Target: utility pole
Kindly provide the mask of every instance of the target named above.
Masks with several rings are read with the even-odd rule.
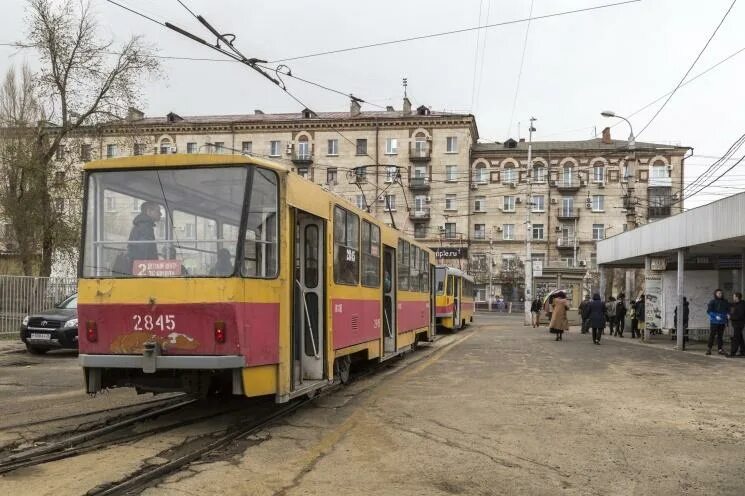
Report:
[[[577,222],[578,222],[576,217],[575,216],[574,225],[573,247],[573,267],[576,268],[577,266],[577,228],[578,230]]]
[[[524,303],[525,317],[525,325],[532,325],[531,307],[533,298],[532,245],[531,241],[532,235],[532,226],[531,222],[533,173],[532,170],[532,135],[536,130],[533,124],[537,119],[530,116],[527,162],[528,174],[528,197],[525,203],[526,207],[526,261],[524,265],[525,283],[525,299]]]

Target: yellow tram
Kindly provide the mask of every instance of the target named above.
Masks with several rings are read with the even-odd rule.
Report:
[[[466,326],[472,321],[475,308],[473,282],[473,278],[461,270],[446,266],[436,266],[435,271],[435,291],[436,323],[439,327],[450,330],[459,329]]]
[[[181,391],[203,394],[216,389],[246,396],[273,395],[278,403],[318,390],[337,379],[346,380],[352,360],[384,360],[410,349],[419,341],[430,341],[435,335],[431,282],[433,254],[429,249],[277,163],[246,156],[173,154],[92,161],[85,166],[85,215],[79,281],[80,361],[84,369],[88,393],[111,387],[132,387],[148,392]]]

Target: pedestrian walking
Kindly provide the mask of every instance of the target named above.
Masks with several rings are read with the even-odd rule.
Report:
[[[584,313],[585,307],[589,306],[590,300],[589,293],[579,305],[578,310],[579,317],[581,322],[581,334],[586,334],[589,330],[589,321],[584,317]]]
[[[625,302],[625,297],[624,293],[619,293],[616,303],[615,316],[616,325],[615,334],[616,336],[623,337],[623,333],[625,329],[625,321],[627,310]]]
[[[532,327],[535,328],[540,326],[540,319],[541,303],[539,298],[535,298],[531,304],[531,319]]]
[[[583,317],[588,321],[592,331],[593,343],[599,345],[603,329],[605,325],[607,315],[606,306],[602,301],[599,294],[595,293],[590,303],[585,306]]]
[[[724,356],[723,343],[723,335],[727,322],[730,309],[730,303],[724,297],[722,289],[717,289],[714,293],[714,297],[709,303],[707,307],[707,312],[710,322],[710,333],[708,342],[706,355],[711,355],[711,351],[715,338],[717,343],[718,353]]]
[[[569,303],[564,292],[560,290],[554,297],[552,307],[552,312],[550,324],[549,323],[550,332],[556,334],[556,341],[560,341],[563,340],[563,333],[569,329],[568,317],[567,313],[569,309]]]
[[[609,330],[609,335],[612,337],[615,326],[615,319],[616,307],[615,309],[616,301],[612,295],[607,298],[605,305],[605,315]]]
[[[739,348],[739,356],[745,356],[745,336],[742,331],[745,327],[745,303],[742,299],[742,293],[736,291],[733,296],[733,303],[730,312],[730,321],[733,328],[733,336],[731,344],[730,356],[735,357],[737,354]]]
[[[547,320],[550,322],[552,318],[552,313],[553,303],[555,296],[555,294],[550,294],[548,298],[546,300],[544,304],[544,311],[546,314]]]

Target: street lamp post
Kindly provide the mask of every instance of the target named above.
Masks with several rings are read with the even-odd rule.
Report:
[[[628,148],[631,153],[631,159],[628,164],[623,178],[626,182],[627,186],[627,192],[624,200],[625,204],[624,207],[627,213],[627,230],[633,230],[636,226],[636,220],[635,207],[633,199],[636,161],[635,142],[635,138],[632,124],[627,118],[618,115],[614,112],[609,110],[601,111],[601,116],[608,118],[617,118],[623,120],[629,125],[630,133],[628,140]],[[630,270],[625,270],[625,290],[627,297],[631,297],[634,276],[634,272]]]
[[[524,300],[525,320],[525,325],[531,325],[532,321],[531,308],[533,297],[532,244],[531,245],[532,231],[531,219],[532,203],[532,187],[534,178],[532,176],[532,135],[536,130],[533,124],[537,119],[530,116],[527,164],[529,177],[528,178],[528,197],[525,203],[526,207],[526,261],[524,265],[525,283],[525,296]]]

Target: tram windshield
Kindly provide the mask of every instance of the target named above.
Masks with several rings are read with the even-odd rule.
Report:
[[[274,172],[254,167],[201,167],[195,168],[122,171],[114,170],[91,172],[89,179],[82,277],[228,277],[239,271],[245,277],[276,277],[277,264],[277,178]],[[240,222],[246,222],[245,239],[239,243]],[[246,199],[246,184],[251,175],[251,191]],[[236,268],[236,255],[242,256],[243,262]],[[248,204],[248,217],[243,219],[244,204]]]

